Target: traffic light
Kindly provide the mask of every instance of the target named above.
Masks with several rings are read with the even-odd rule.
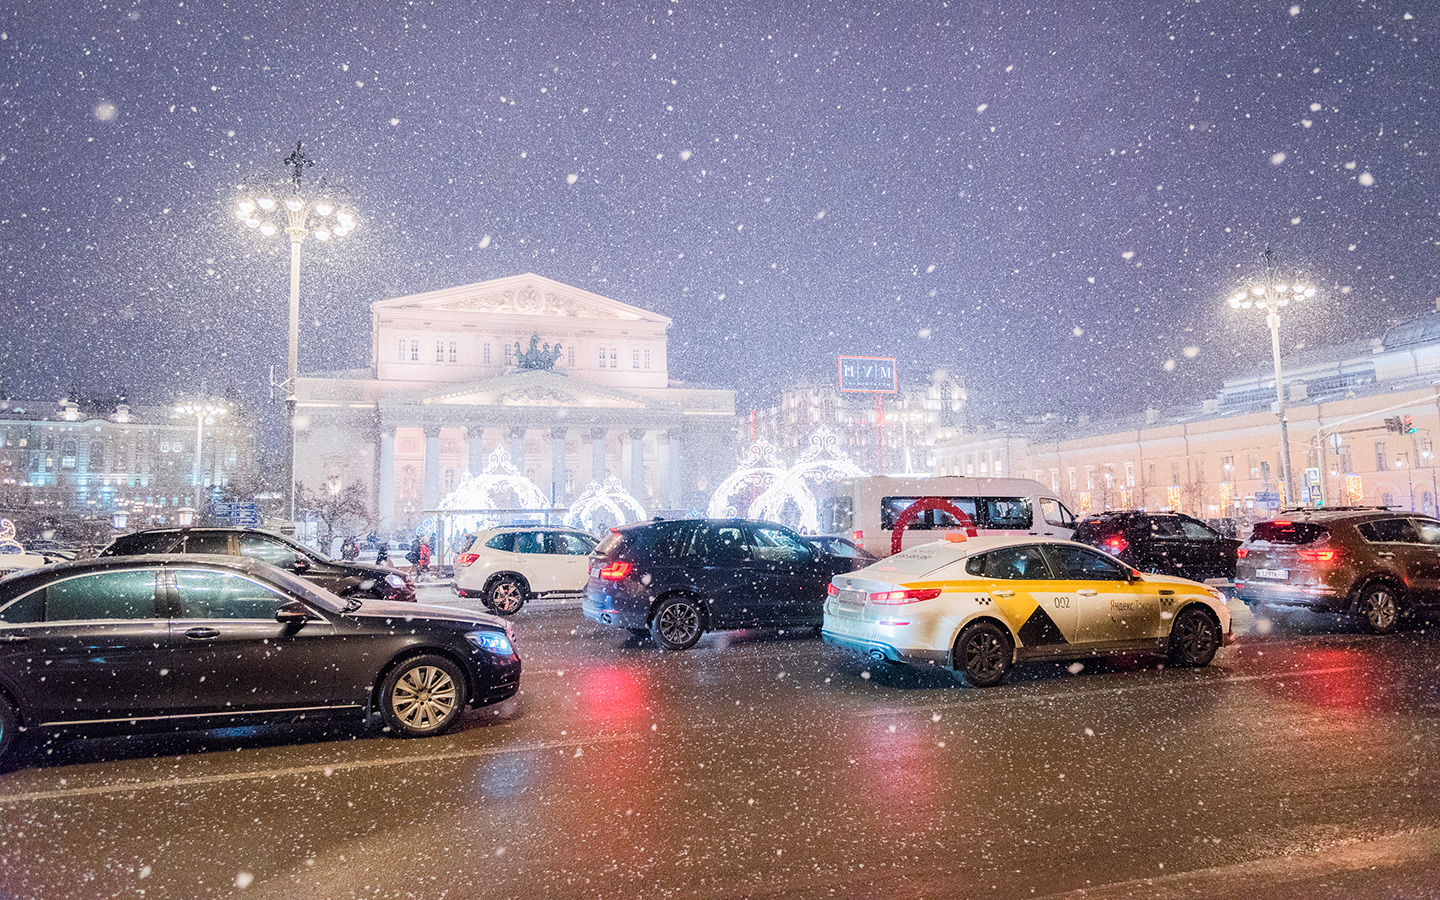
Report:
[[[1387,431],[1392,431],[1398,433],[1403,433],[1404,426],[1401,417],[1396,416],[1385,418],[1385,426]]]
[[[1409,415],[1405,415],[1403,418],[1404,433],[1408,434],[1412,434],[1416,433],[1417,429],[1413,422],[1413,416]]]

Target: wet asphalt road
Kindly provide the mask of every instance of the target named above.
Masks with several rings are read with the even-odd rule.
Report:
[[[1204,671],[1167,670],[1145,661],[1022,667],[999,689],[966,689],[946,675],[872,664],[825,645],[812,633],[747,632],[708,637],[692,652],[666,653],[585,621],[576,607],[525,608],[515,622],[525,668],[520,697],[470,716],[459,731],[429,740],[403,741],[348,727],[303,726],[146,737],[34,742],[0,779],[0,898],[366,898],[757,897],[938,898],[998,897],[1181,898],[1440,897],[1440,630],[1434,623],[1385,638],[1355,635],[1327,620],[1307,618],[1267,630],[1234,604],[1241,640]]]

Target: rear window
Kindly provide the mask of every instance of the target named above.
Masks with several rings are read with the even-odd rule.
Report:
[[[1284,521],[1258,522],[1254,527],[1251,537],[1251,541],[1263,541],[1280,544],[1306,544],[1315,542],[1329,535],[1329,529],[1324,526],[1312,523]]]
[[[105,556],[128,556],[168,552],[177,540],[177,533],[138,533],[122,536],[114,540],[100,555]]]
[[[594,554],[601,557],[606,557],[613,556],[625,544],[625,538],[620,532],[612,530],[599,544],[595,549]]]

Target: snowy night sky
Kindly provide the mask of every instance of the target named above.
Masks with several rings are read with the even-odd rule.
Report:
[[[91,395],[164,401],[204,380],[263,401],[268,365],[284,368],[289,248],[282,235],[265,241],[232,217],[236,183],[260,169],[281,175],[279,160],[302,139],[317,168],[352,189],[359,227],[347,240],[307,244],[302,279],[302,371],[367,366],[370,301],[531,271],[671,316],[671,378],[740,389],[742,409],[798,378],[831,379],[835,353],[895,355],[913,381],[942,365],[965,377],[978,400],[1011,409],[1101,413],[1206,396],[1222,377],[1269,366],[1263,319],[1231,310],[1225,300],[1268,243],[1322,293],[1284,319],[1286,347],[1377,336],[1387,324],[1430,310],[1440,292],[1436,245],[1440,8],[1425,2],[1116,2],[1073,4],[702,2],[271,3],[183,2],[60,3],[19,0],[0,10],[0,392],[53,399],[74,383]]]

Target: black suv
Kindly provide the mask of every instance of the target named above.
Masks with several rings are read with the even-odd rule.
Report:
[[[861,558],[828,554],[790,529],[775,523],[742,520],[679,520],[642,523],[613,529],[591,555],[590,572],[582,604],[584,615],[597,622],[625,628],[638,636],[651,636],[664,648],[681,651],[694,645],[705,631],[784,625],[821,625],[828,584],[833,576],[865,565]]]
[[[243,557],[257,559],[305,578],[338,595],[410,602],[417,600],[414,585],[408,577],[394,569],[346,560],[335,560],[281,535],[261,530],[231,527],[196,527],[192,528],[161,528],[145,530],[119,536],[98,555],[104,557],[156,554],[199,554]]]
[[[1225,537],[1204,523],[1183,514],[1136,511],[1109,511],[1083,518],[1077,525],[1073,540],[1094,546],[1118,558],[1141,571],[1182,577],[1197,581],[1217,578],[1231,583],[1235,577],[1238,540]]]

